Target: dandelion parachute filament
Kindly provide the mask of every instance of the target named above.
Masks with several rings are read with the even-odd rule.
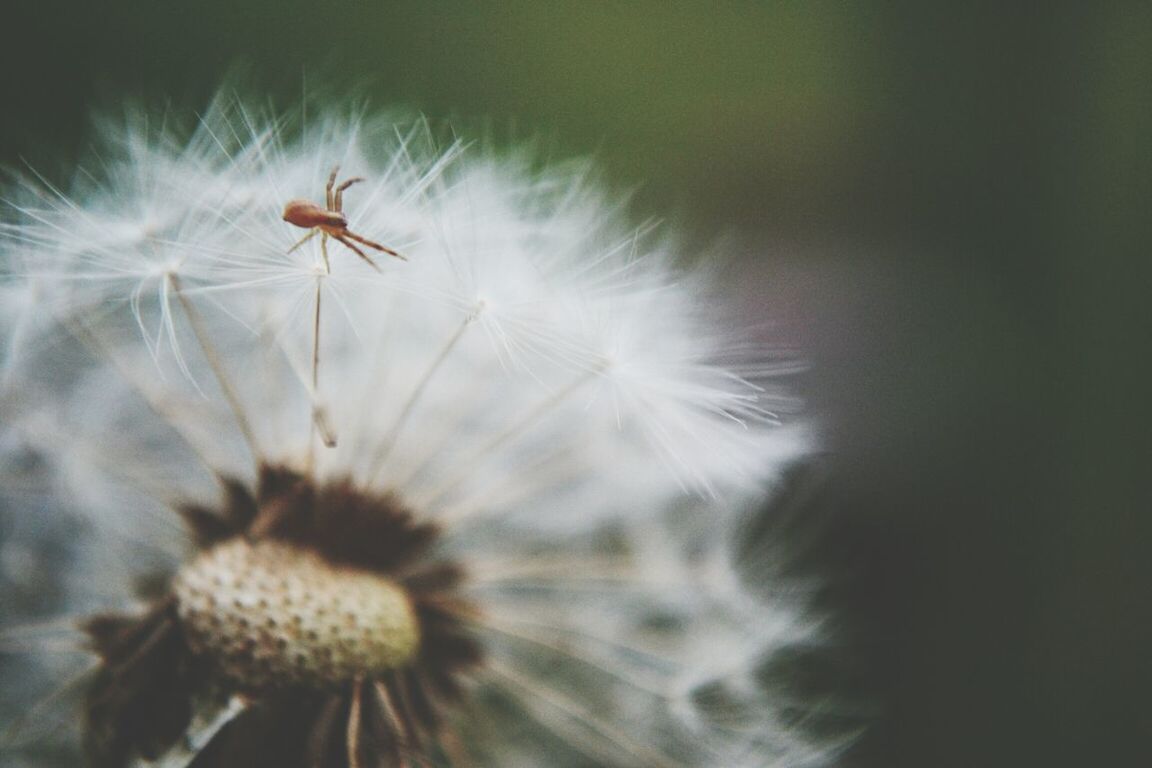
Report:
[[[426,125],[404,133],[385,120],[332,118],[294,129],[223,98],[185,138],[129,123],[105,149],[104,173],[80,178],[68,192],[33,178],[18,188],[0,237],[4,387],[0,396],[0,474],[19,470],[18,452],[35,454],[42,506],[85,527],[70,603],[92,609],[80,596],[85,582],[106,587],[110,567],[130,582],[132,559],[111,559],[125,533],[156,543],[160,579],[134,603],[104,604],[81,625],[96,661],[86,687],[83,749],[100,768],[171,757],[194,743],[185,766],[394,766],[426,762],[537,765],[818,765],[829,752],[786,724],[770,696],[752,696],[744,730],[719,727],[687,691],[740,669],[750,677],[758,659],[806,636],[795,607],[752,597],[741,578],[708,578],[707,568],[738,569],[729,545],[783,458],[805,449],[799,431],[775,428],[768,412],[789,403],[718,360],[742,345],[702,293],[702,277],[674,272],[672,247],[632,231],[589,181],[587,169],[539,171],[528,158],[436,146]],[[327,259],[326,238],[346,235],[349,220],[365,235],[395,244],[410,260]],[[309,197],[328,178],[325,228],[299,242],[283,203]],[[335,164],[365,177],[347,216],[337,198]],[[58,425],[71,441],[28,441],[38,422]],[[496,726],[511,709],[534,719],[542,732]],[[680,528],[673,515],[691,505],[708,524]],[[32,296],[43,311],[34,322],[24,310]]]

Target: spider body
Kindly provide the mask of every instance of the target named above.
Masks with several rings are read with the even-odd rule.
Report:
[[[286,205],[282,216],[283,220],[298,227],[312,230],[289,250],[289,254],[319,233],[321,237],[321,248],[326,270],[330,270],[326,244],[329,237],[336,239],[354,252],[376,270],[380,271],[378,265],[360,248],[352,241],[400,259],[406,258],[392,249],[370,240],[349,230],[347,218],[342,209],[342,193],[349,187],[365,179],[354,177],[346,180],[337,187],[336,182],[339,166],[331,171],[326,188],[326,207],[322,208],[311,201],[300,199],[289,201]]]
[[[284,220],[298,227],[310,229],[319,228],[325,231],[331,237],[347,230],[348,224],[346,216],[342,213],[327,210],[307,200],[293,200],[286,204],[283,216]]]

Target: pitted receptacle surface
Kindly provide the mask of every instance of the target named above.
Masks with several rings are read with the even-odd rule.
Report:
[[[277,541],[252,542],[237,537],[204,552],[177,573],[174,584],[178,612],[192,651],[212,658],[226,676],[245,688],[256,689],[298,683],[333,683],[402,666],[415,657],[420,641],[419,626],[406,593],[391,580],[370,572],[333,565],[314,552]]]

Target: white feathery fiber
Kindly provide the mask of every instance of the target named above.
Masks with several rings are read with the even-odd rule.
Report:
[[[215,472],[251,482],[259,460],[312,468],[318,478],[350,477],[363,488],[394,491],[424,518],[443,523],[442,549],[469,569],[469,595],[483,610],[476,629],[489,654],[456,718],[478,762],[491,765],[807,766],[827,763],[830,753],[788,722],[787,707],[756,683],[755,670],[778,651],[813,639],[800,608],[748,585],[765,574],[742,574],[731,549],[784,462],[809,449],[803,428],[778,422],[789,400],[772,392],[763,359],[733,360],[747,345],[704,276],[682,268],[673,244],[632,228],[579,164],[542,171],[530,157],[434,142],[431,130],[358,115],[293,126],[221,97],[190,132],[155,126],[142,115],[104,125],[101,149],[64,190],[30,173],[8,188],[0,235],[0,490],[12,564],[39,557],[38,537],[68,525],[77,532],[61,562],[57,611],[124,606],[132,579],[150,568],[177,566],[187,546],[172,504],[216,499]],[[350,230],[399,250],[406,262],[369,250],[379,272],[333,239],[327,245],[332,272],[325,273],[319,236],[290,252],[306,232],[280,220],[285,202],[298,197],[322,203],[327,174],[338,164],[341,177],[364,176],[344,197]],[[320,300],[318,386],[312,387],[316,298]],[[6,682],[0,699],[31,702],[25,685]]]

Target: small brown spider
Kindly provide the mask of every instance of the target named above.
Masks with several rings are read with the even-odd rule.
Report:
[[[334,238],[349,248],[379,272],[379,266],[362,250],[349,240],[353,240],[374,249],[406,261],[404,256],[393,250],[354,233],[348,229],[348,221],[342,210],[342,196],[345,189],[358,182],[365,181],[360,177],[350,178],[335,187],[339,166],[335,166],[331,172],[326,188],[326,209],[306,200],[298,199],[287,202],[282,216],[283,220],[301,228],[311,229],[311,232],[294,245],[288,252],[294,251],[320,232],[321,238],[321,248],[326,270],[330,270],[326,245],[328,237]]]

